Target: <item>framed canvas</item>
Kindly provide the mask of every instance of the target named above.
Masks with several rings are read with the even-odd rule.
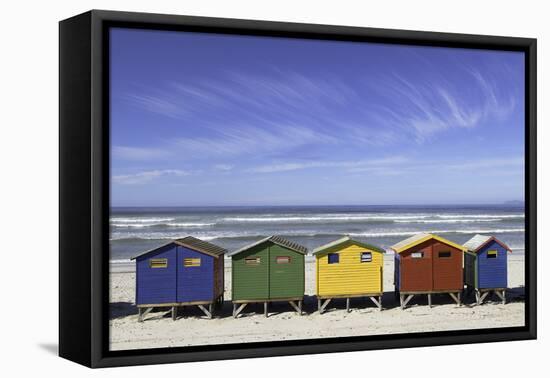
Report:
[[[100,367],[531,339],[536,338],[536,46],[535,39],[103,11],[94,10],[60,22],[60,189],[59,352],[62,357],[90,367]]]

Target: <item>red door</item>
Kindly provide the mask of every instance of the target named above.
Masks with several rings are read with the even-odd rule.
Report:
[[[433,283],[432,270],[432,247],[430,241],[419,245],[407,251],[401,252],[401,278],[402,282],[401,287],[401,291],[428,291],[432,290]]]
[[[462,290],[463,286],[463,271],[462,264],[463,252],[459,250],[439,242],[433,244],[433,257],[432,255],[433,266],[434,290]]]

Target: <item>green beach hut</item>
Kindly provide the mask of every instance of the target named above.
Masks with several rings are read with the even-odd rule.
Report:
[[[301,315],[301,311],[304,294],[304,258],[307,253],[307,248],[278,236],[270,236],[234,251],[228,255],[232,258],[232,291],[233,315],[235,319],[249,303],[264,303],[264,314],[268,317],[268,302],[286,301]]]

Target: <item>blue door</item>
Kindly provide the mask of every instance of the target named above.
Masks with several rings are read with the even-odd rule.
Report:
[[[213,257],[178,245],[177,290],[177,302],[212,301],[214,294]]]

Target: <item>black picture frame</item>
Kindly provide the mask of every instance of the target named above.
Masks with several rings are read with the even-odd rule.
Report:
[[[336,26],[213,18],[93,10],[60,22],[59,79],[60,174],[59,277],[59,356],[90,367],[102,367],[289,355],[488,342],[535,339],[537,327],[536,306],[536,47],[536,39]],[[525,257],[525,326],[521,327],[338,338],[330,339],[306,340],[118,351],[108,351],[109,195],[109,79],[108,60],[109,48],[108,29],[114,27],[190,31],[313,39],[357,41],[412,45],[519,51],[525,52],[525,173],[526,248],[528,252]]]

